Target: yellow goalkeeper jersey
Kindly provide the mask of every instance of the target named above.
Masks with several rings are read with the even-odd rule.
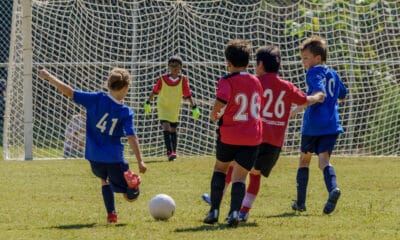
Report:
[[[177,85],[171,86],[166,83],[164,77],[161,77],[162,86],[160,91],[157,97],[157,104],[158,116],[159,120],[165,120],[171,122],[178,122],[179,118],[179,113],[181,105],[182,100],[183,92],[182,88],[183,76],[177,81],[179,81]]]

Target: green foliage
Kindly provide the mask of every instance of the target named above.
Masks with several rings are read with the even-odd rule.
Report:
[[[181,156],[174,162],[168,162],[165,158],[147,159],[148,172],[142,175],[141,195],[136,202],[128,203],[120,195],[116,194],[116,205],[120,221],[115,225],[106,224],[106,215],[101,196],[100,181],[93,176],[87,160],[19,161],[0,161],[0,193],[0,225],[1,239],[112,239],[116,240],[137,239],[212,239],[216,240],[271,239],[330,239],[385,240],[400,238],[400,213],[398,209],[400,202],[398,174],[399,170],[399,158],[342,158],[334,155],[332,159],[343,194],[334,213],[328,216],[322,214],[322,209],[328,195],[314,157],[311,168],[307,200],[307,213],[295,214],[290,208],[291,201],[296,197],[295,182],[297,163],[296,158],[281,158],[270,177],[262,179],[262,186],[247,223],[240,223],[237,229],[227,228],[223,222],[229,208],[230,191],[228,190],[221,207],[220,223],[213,226],[203,225],[202,220],[209,208],[200,198],[201,194],[209,191],[210,179],[214,161],[213,157],[194,158],[186,159]],[[177,206],[175,215],[168,221],[154,221],[148,211],[148,205],[151,198],[158,193],[165,193],[173,197]],[[136,163],[131,163],[132,169],[137,170]]]

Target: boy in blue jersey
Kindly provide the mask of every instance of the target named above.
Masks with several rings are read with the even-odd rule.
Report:
[[[130,108],[122,103],[123,98],[125,97],[129,89],[130,76],[127,70],[120,68],[113,68],[107,82],[109,93],[99,92],[86,92],[75,90],[44,69],[39,70],[39,77],[47,81],[58,89],[64,95],[71,99],[76,103],[83,105],[86,109],[86,137],[85,158],[90,161],[92,172],[101,180],[103,200],[108,214],[107,219],[108,223],[116,223],[118,219],[115,208],[114,193],[122,193],[127,201],[132,201],[136,200],[140,193],[139,189],[140,177],[129,170],[129,165],[124,158],[124,146],[121,141],[122,136],[127,136],[128,142],[137,160],[139,172],[143,174],[146,170],[146,166],[142,159],[138,141],[133,123],[133,119],[134,113]]]
[[[319,167],[323,172],[325,184],[328,192],[328,199],[323,210],[324,214],[329,214],[334,211],[337,202],[341,193],[337,185],[335,171],[333,167],[330,163],[330,157],[335,145],[338,135],[343,132],[338,113],[338,101],[346,98],[347,90],[337,73],[331,68],[325,65],[327,58],[327,46],[325,40],[317,36],[312,36],[304,41],[300,47],[300,54],[304,68],[307,70],[306,77],[306,83],[308,87],[307,96],[314,95],[323,92],[325,96],[323,102],[306,107],[303,119],[300,160],[296,178],[297,182],[297,200],[293,202],[292,209],[298,211],[306,211],[306,194],[309,175],[309,166],[313,152],[318,155],[319,163]],[[305,108],[305,106],[301,106],[293,111],[294,114]]]

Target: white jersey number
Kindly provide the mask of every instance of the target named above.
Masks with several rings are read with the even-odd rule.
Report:
[[[105,133],[104,132],[106,129],[107,123],[106,118],[107,118],[109,114],[107,113],[106,112],[96,125],[96,127],[100,129],[101,133]],[[114,118],[110,121],[112,121],[112,125],[108,133],[110,135],[112,135],[116,125],[118,121],[118,119],[116,118]]]
[[[234,115],[233,119],[236,121],[248,121],[248,114],[246,110],[248,109],[250,104],[250,112],[251,116],[255,119],[258,119],[259,117],[260,105],[259,101],[256,101],[260,98],[258,93],[253,93],[251,97],[250,102],[249,100],[245,94],[241,93],[239,93],[239,94],[235,96],[235,103],[239,105],[240,105],[238,112]]]
[[[286,93],[286,91],[281,91],[273,107],[273,109],[269,109],[272,107],[271,105],[273,101],[273,91],[270,89],[266,89],[263,94],[263,96],[266,100],[266,103],[264,107],[262,112],[262,116],[267,118],[271,118],[275,115],[277,118],[281,118],[284,116],[285,112],[285,104],[283,100],[283,98]]]

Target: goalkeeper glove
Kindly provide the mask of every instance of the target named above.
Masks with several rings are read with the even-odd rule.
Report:
[[[144,105],[144,110],[146,115],[150,113],[151,113],[151,109],[150,102],[148,101],[146,101]]]
[[[198,107],[196,106],[198,105],[193,105],[192,108],[192,116],[194,119],[195,120],[199,119],[200,115],[200,111]]]

